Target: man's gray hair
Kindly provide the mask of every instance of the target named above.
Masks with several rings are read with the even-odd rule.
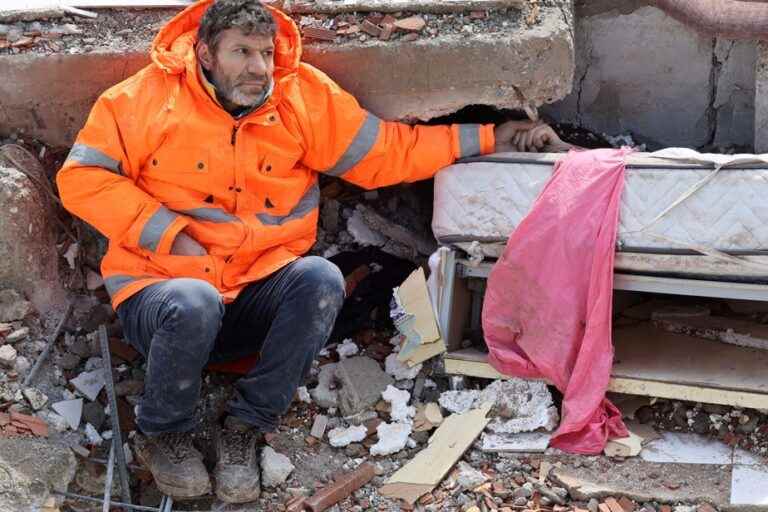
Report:
[[[276,29],[276,24],[271,14],[266,7],[261,4],[259,0],[216,0],[208,9],[202,17],[198,31],[198,40],[204,42],[215,52],[221,33],[228,29],[237,28],[247,35],[263,35],[274,36]]]

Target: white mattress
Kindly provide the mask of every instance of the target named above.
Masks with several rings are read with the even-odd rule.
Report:
[[[643,231],[657,216],[713,171],[713,166],[662,161],[645,154],[636,154],[629,157],[620,211],[619,250],[663,254],[683,253],[703,247],[734,253],[756,254],[768,250],[768,164],[721,169],[713,178],[676,207],[672,209],[650,228]],[[491,157],[516,159],[519,163],[478,162],[456,164],[438,173],[435,179],[435,198],[432,228],[437,240],[443,243],[504,241],[525,216],[551,174],[554,160],[563,155],[502,154]]]

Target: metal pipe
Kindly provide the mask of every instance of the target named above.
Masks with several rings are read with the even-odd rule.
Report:
[[[115,445],[114,441],[111,445],[110,449],[106,475],[105,480],[104,495],[102,507],[102,512],[109,512],[110,510],[111,493],[114,476],[115,450]]]
[[[122,498],[125,503],[131,503],[131,493],[127,468],[120,427],[117,400],[112,373],[111,356],[108,337],[106,328],[103,324],[98,328],[98,333],[102,355],[102,360],[104,376],[111,414],[110,415],[112,425],[113,443],[115,447],[116,457],[122,491]]]
[[[656,6],[670,16],[679,21],[706,35],[730,39],[763,40],[768,40],[768,3],[737,0],[649,0],[649,4]]]
[[[51,492],[69,499],[86,501],[96,503],[105,503],[105,499],[62,491],[54,490]],[[160,508],[147,506],[136,505],[113,501],[109,501],[109,505],[113,507],[119,507],[146,512],[162,512]]]

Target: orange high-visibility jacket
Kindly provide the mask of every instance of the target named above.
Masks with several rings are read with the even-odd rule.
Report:
[[[356,100],[320,71],[300,61],[302,39],[290,17],[272,9],[276,21],[274,89],[266,104],[237,120],[219,106],[201,83],[194,47],[199,20],[212,2],[208,0],[193,4],[170,21],[153,40],[152,63],[138,73],[101,94],[56,179],[64,206],[109,238],[109,249],[102,262],[102,274],[114,307],[149,284],[174,277],[205,279],[231,301],[247,283],[262,279],[307,252],[315,242],[319,203],[318,172],[339,177],[368,189],[429,178],[458,158],[494,151],[493,125],[410,126],[381,120],[360,107]],[[182,229],[196,240],[209,252],[204,256],[170,255],[171,242]]]

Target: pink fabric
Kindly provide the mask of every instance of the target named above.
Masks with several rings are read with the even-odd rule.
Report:
[[[494,267],[489,278],[482,317],[490,363],[501,373],[527,378],[546,378],[564,394],[561,424],[549,445],[569,452],[591,454],[600,453],[609,438],[626,437],[628,433],[617,408],[605,398],[613,360],[611,329],[614,254],[617,232],[619,203],[624,181],[624,158],[631,150],[600,150],[571,152],[556,165],[554,173],[527,216],[512,234],[502,257]]]

